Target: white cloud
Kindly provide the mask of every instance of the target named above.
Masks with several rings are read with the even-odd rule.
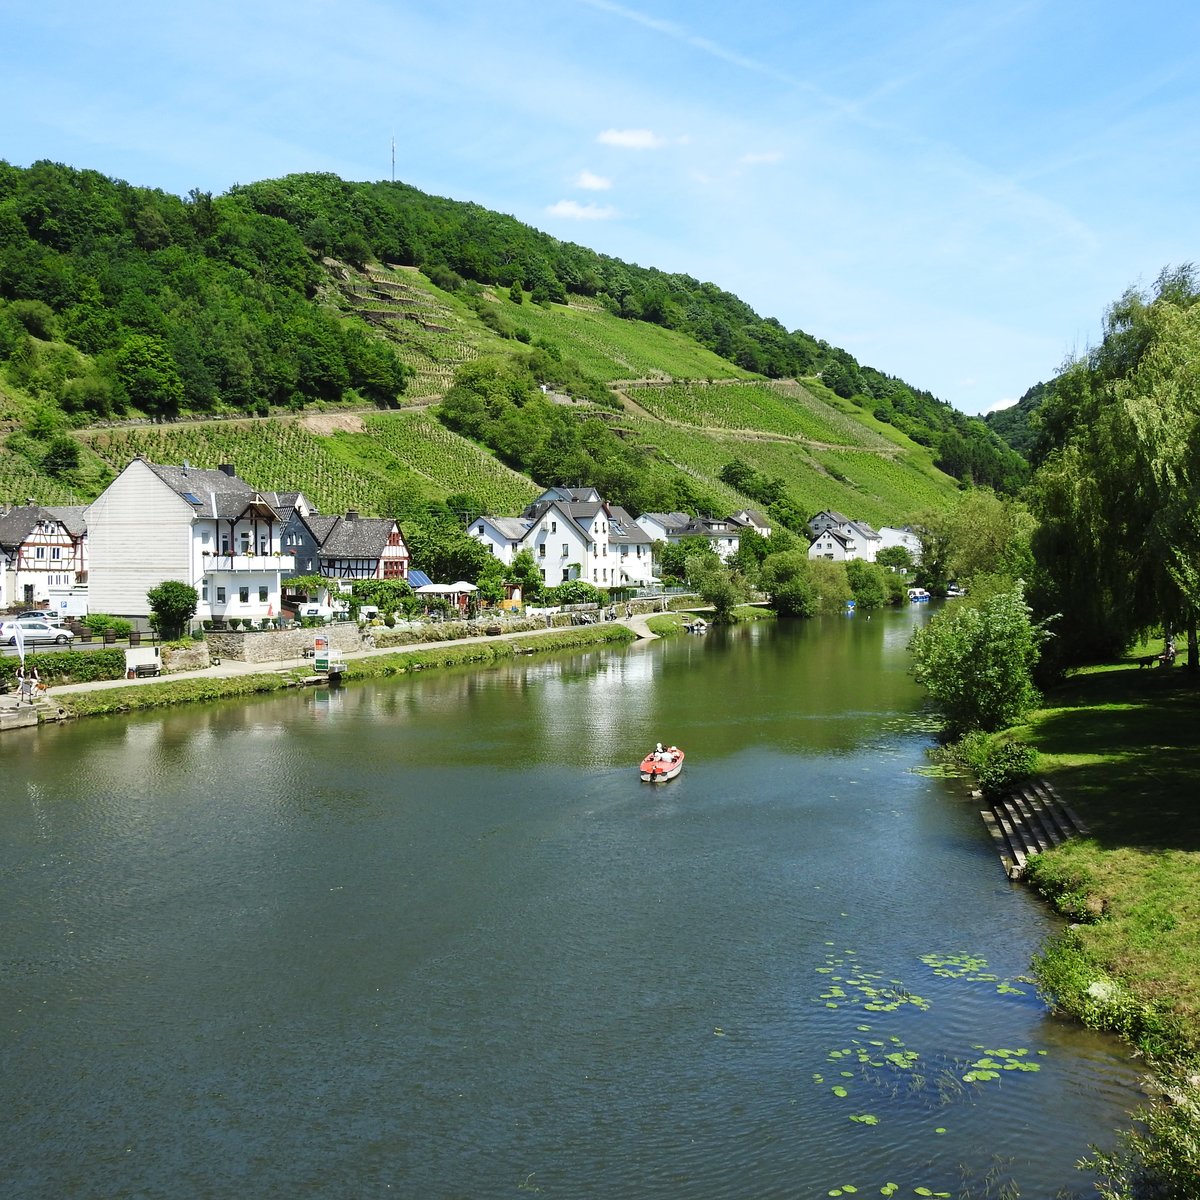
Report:
[[[986,411],[990,412],[997,412],[1015,406],[1020,400],[1015,398],[1013,399],[1003,399],[996,402]]]
[[[597,138],[598,143],[627,149],[644,150],[658,149],[666,145],[666,140],[648,129],[630,129],[624,130],[610,129],[601,132]]]
[[[612,186],[612,180],[598,175],[586,169],[580,171],[575,181],[575,185],[581,189],[594,191],[609,190]]]
[[[574,200],[565,199],[549,206],[545,210],[548,215],[561,218],[577,220],[605,220],[616,216],[616,211],[610,206],[603,206],[595,204],[581,204]]]
[[[741,164],[750,166],[757,165],[769,165],[781,162],[784,157],[782,152],[772,151],[771,152],[749,153],[744,154],[739,160]]]

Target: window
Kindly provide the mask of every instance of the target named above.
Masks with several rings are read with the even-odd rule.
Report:
[[[224,585],[219,585],[216,590],[217,594],[217,603],[223,603],[226,601],[226,589]]]
[[[45,546],[39,546],[35,548],[35,559],[40,560],[45,558]]]
[[[544,583],[547,577],[546,575],[546,571],[543,567],[540,571],[541,577]]]
[[[266,602],[268,598],[268,589],[267,585],[260,585],[258,589],[258,598],[260,602]]]
[[[209,600],[209,583],[207,578],[202,581],[201,598],[206,604]]]
[[[543,559],[546,555],[546,548],[545,543],[540,543],[538,547],[538,557]]]
[[[551,521],[550,526],[550,533],[557,533],[557,521]]]
[[[248,603],[249,599],[249,586],[241,586],[239,589],[239,601],[242,603]]]
[[[51,560],[60,560],[62,555],[61,547],[55,547],[51,548]]]

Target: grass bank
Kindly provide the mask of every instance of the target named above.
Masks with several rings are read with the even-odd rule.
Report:
[[[398,675],[421,670],[504,661],[520,655],[611,644],[627,644],[636,636],[622,624],[609,624],[598,626],[583,626],[542,634],[467,643],[454,643],[349,659],[342,679],[346,681]],[[169,679],[95,691],[63,692],[55,694],[55,701],[73,717],[87,717],[274,692],[296,687],[309,671],[299,668],[287,671],[265,670],[257,673]]]
[[[1114,664],[1080,670],[1046,696],[1044,705],[1017,734],[1041,752],[1041,767],[1091,826],[1092,836],[1068,842],[1033,860],[1030,881],[1076,924],[1068,939],[1077,958],[1118,986],[1123,997],[1157,1015],[1150,1025],[1171,1024],[1193,1051],[1200,1047],[1200,805],[1200,756],[1196,752],[1200,715],[1200,682],[1181,667],[1142,669],[1136,656]],[[1124,1029],[1119,1032],[1161,1040],[1164,1030]]]
[[[1073,923],[1034,959],[1039,986],[1058,1008],[1087,1025],[1123,1036],[1146,1056],[1155,1074],[1147,1083],[1155,1100],[1134,1115],[1133,1127],[1118,1134],[1118,1147],[1110,1152],[1096,1150],[1080,1166],[1096,1173],[1098,1190],[1108,1200],[1131,1200],[1152,1195],[1163,1200],[1195,1200],[1200,1168],[1200,807],[1194,802],[1200,788],[1197,730],[1200,726],[1200,680],[1180,667],[1146,667],[1141,661],[1162,644],[1139,647],[1124,661],[1079,670],[1046,695],[1043,707],[1011,734],[1034,745],[1041,755],[1040,768],[1090,825],[1091,836],[1069,841],[1030,860],[1027,879]]]

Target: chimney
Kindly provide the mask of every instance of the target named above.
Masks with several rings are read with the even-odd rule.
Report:
[[[230,477],[235,477],[235,469],[233,464],[227,463],[223,463],[218,465],[218,468],[221,472]]]

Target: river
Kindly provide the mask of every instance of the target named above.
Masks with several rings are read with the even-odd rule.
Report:
[[[1138,1077],[1120,1045],[1050,1017],[1026,977],[1030,958],[1057,922],[1023,887],[1008,882],[963,783],[922,774],[933,728],[904,649],[926,607],[851,618],[753,625],[617,650],[606,649],[6,734],[0,742],[0,967],[1,1192],[11,1200],[345,1197],[791,1198],[931,1194],[1042,1197],[1092,1195],[1074,1162],[1127,1120]],[[686,749],[684,774],[663,786],[640,783],[635,763],[657,739]]]

